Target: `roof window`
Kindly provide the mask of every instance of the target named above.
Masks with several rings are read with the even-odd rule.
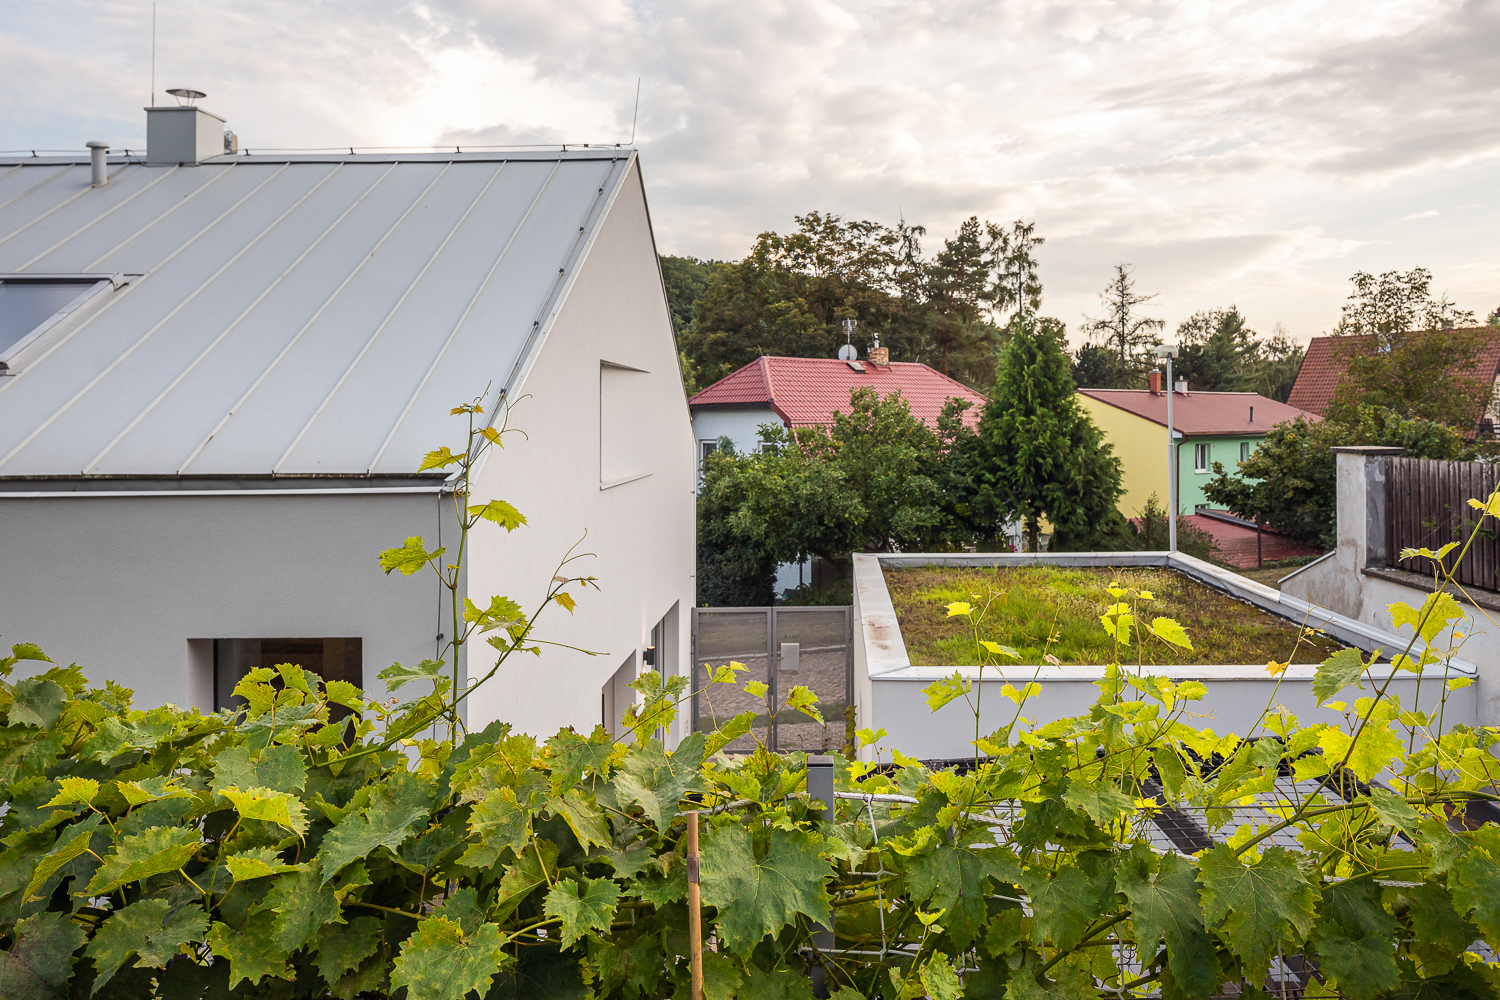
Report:
[[[13,360],[18,353],[94,295],[111,285],[111,277],[96,275],[35,276],[27,275],[0,275],[0,373],[13,369]]]

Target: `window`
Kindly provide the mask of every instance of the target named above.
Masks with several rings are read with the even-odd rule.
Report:
[[[707,459],[718,451],[720,443],[716,440],[699,442],[700,454],[700,468]]]
[[[1210,458],[1210,445],[1206,443],[1194,445],[1194,462],[1195,472],[1200,473],[1207,473],[1209,470]]]
[[[322,678],[324,683],[341,679],[363,689],[362,658],[362,639],[358,637],[335,638],[264,638],[218,639],[213,642],[214,709],[244,707],[245,699],[234,695],[234,688],[249,671],[257,667],[274,668],[279,664],[292,663]],[[331,719],[345,718],[350,712],[339,706],[331,706]],[[279,677],[274,683],[279,687],[281,683]]]
[[[1240,463],[1246,462],[1250,459],[1251,453],[1251,447],[1249,442],[1241,442],[1240,447]]]
[[[97,276],[41,277],[12,276],[0,278],[0,372],[10,368],[12,357],[89,297],[109,284],[108,279]]]

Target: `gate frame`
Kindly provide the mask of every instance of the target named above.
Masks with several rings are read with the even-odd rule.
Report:
[[[696,685],[701,612],[745,614],[763,613],[767,618],[766,679],[771,703],[777,709],[768,719],[766,742],[768,750],[778,752],[778,717],[782,708],[777,676],[780,671],[780,649],[778,619],[780,615],[843,611],[845,623],[845,707],[855,705],[854,605],[811,605],[793,606],[692,607],[689,650],[690,682]],[[698,731],[700,715],[699,692],[695,689],[692,696],[690,733]]]

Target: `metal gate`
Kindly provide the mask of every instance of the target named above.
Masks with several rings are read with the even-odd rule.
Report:
[[[758,740],[774,751],[838,752],[848,741],[846,717],[853,702],[853,608],[848,606],[826,607],[695,608],[692,615],[693,725],[696,731],[711,732],[727,720],[749,709],[757,713],[751,735],[742,736],[725,747],[730,752],[750,752]],[[804,685],[816,693],[824,724],[820,725],[799,711],[783,709],[785,699],[794,685]],[[749,668],[737,685],[706,685],[716,666],[738,660]],[[742,689],[746,679],[766,682],[771,709]],[[782,646],[793,643],[798,645],[798,663],[794,670],[783,669]]]

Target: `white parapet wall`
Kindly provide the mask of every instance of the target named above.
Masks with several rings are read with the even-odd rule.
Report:
[[[1422,641],[1348,618],[1180,552],[1086,552],[1082,553],[862,554],[854,555],[856,700],[859,725],[888,731],[882,745],[922,759],[957,759],[974,754],[975,718],[962,698],[933,713],[921,692],[930,683],[957,670],[978,682],[979,732],[985,735],[1011,722],[1016,706],[1000,694],[1005,682],[1016,687],[1035,679],[1043,693],[1027,702],[1022,714],[1038,724],[1087,712],[1098,696],[1104,666],[1013,665],[1000,670],[950,666],[912,666],[884,576],[885,568],[924,566],[987,567],[1037,565],[1111,567],[1167,567],[1296,624],[1305,624],[1364,651],[1384,650],[1387,657],[1412,645],[1413,656],[1423,649]],[[1270,704],[1281,704],[1304,721],[1342,721],[1342,714],[1318,706],[1310,688],[1316,667],[1292,665],[1277,679],[1260,665],[1177,665],[1153,670],[1176,681],[1201,680],[1208,688],[1208,698],[1189,707],[1197,716],[1186,721],[1224,733],[1247,734]],[[1422,676],[1400,672],[1389,686],[1405,707],[1435,708],[1443,691],[1442,679],[1477,675],[1474,663],[1458,658]],[[1476,684],[1448,694],[1444,723],[1477,724]],[[1351,703],[1361,693],[1374,693],[1370,683],[1384,684],[1390,673],[1378,669],[1363,681],[1364,691],[1349,690],[1343,697]]]

